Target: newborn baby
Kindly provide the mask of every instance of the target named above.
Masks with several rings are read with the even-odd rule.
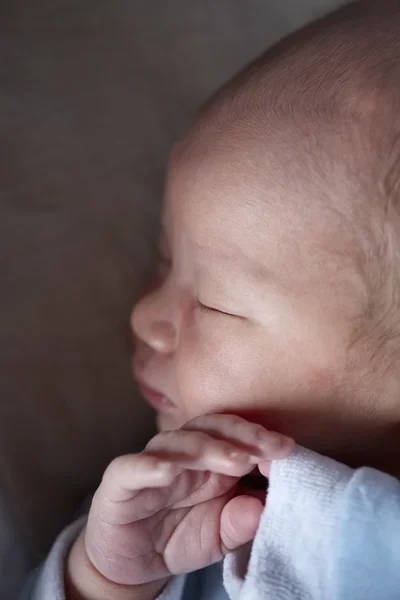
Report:
[[[172,155],[167,179],[159,264],[152,285],[133,310],[132,323],[136,341],[134,372],[144,395],[158,412],[159,433],[141,454],[117,458],[107,469],[92,502],[88,520],[75,522],[57,541],[35,583],[37,598],[51,599],[55,589],[70,600],[137,599],[230,599],[359,600],[399,598],[400,484],[392,475],[400,472],[399,268],[400,46],[400,2],[359,2],[299,32],[266,53],[209,101]],[[241,479],[256,469],[270,481],[268,494],[247,488]]]

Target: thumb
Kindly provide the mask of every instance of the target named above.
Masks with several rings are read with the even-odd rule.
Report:
[[[242,495],[233,498],[226,504],[221,514],[220,525],[220,534],[222,550],[224,554],[235,549],[244,544],[254,539],[264,507],[261,501],[254,497]]]

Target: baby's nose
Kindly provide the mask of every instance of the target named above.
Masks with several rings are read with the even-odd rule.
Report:
[[[175,326],[161,308],[156,297],[158,293],[153,293],[142,297],[135,306],[132,313],[131,320],[132,328],[136,336],[144,342],[155,351],[166,354],[174,351],[176,346],[177,336]]]

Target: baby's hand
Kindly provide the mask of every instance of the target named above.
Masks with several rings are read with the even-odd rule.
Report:
[[[232,415],[215,414],[196,418],[188,422],[179,430],[163,432],[153,437],[143,453],[119,457],[110,464],[93,499],[84,538],[86,553],[95,569],[107,580],[123,586],[135,586],[164,579],[171,575],[194,571],[220,560],[225,553],[253,539],[257,529],[264,504],[256,497],[241,493],[238,483],[241,477],[251,472],[258,463],[263,474],[267,474],[269,461],[285,457],[290,453],[294,445],[291,439]]]

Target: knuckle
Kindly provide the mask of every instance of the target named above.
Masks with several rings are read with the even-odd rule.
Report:
[[[129,459],[129,455],[123,455],[115,458],[110,462],[105,471],[103,478],[109,481],[118,478],[119,474],[125,469],[128,463]]]
[[[106,470],[105,474],[109,474],[108,475],[117,473],[123,468],[124,468],[127,462],[127,457],[126,455],[122,455],[115,458],[110,462]]]
[[[197,431],[195,437],[195,445],[198,452],[201,452],[204,447],[210,445],[214,440],[206,433],[202,431]]]
[[[150,440],[145,447],[145,451],[151,450],[158,450],[164,446],[176,435],[176,431],[165,431],[159,433]]]
[[[240,417],[235,415],[230,415],[230,419],[229,423],[232,431],[236,433],[237,437],[247,436],[252,427],[251,423]]]
[[[143,454],[127,454],[116,457],[109,464],[104,473],[103,477],[103,481],[105,481],[109,484],[117,485],[127,472],[134,471],[135,467],[142,458]]]

